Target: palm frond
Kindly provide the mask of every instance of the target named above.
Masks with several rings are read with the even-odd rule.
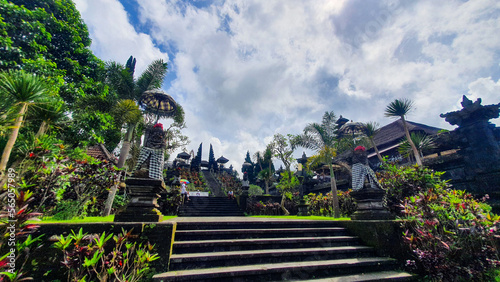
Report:
[[[364,128],[365,126],[364,133],[368,138],[372,139],[377,135],[380,130],[380,127],[378,123],[376,122],[366,122],[368,123],[364,123]]]
[[[412,110],[413,106],[413,101],[410,100],[405,98],[401,98],[403,99],[397,99],[392,102],[386,107],[385,112],[385,116],[388,117],[402,117],[406,115]]]
[[[164,78],[167,72],[167,64],[161,59],[152,62],[148,67],[141,75],[137,81],[137,89],[138,93],[135,94],[139,96],[145,91],[158,88],[161,88],[162,84],[163,84]]]
[[[413,131],[410,135],[411,140],[412,140],[420,154],[424,153],[423,152],[423,151],[432,149],[436,148],[436,145],[434,141],[436,139],[432,136],[430,136],[420,132],[414,133]],[[398,149],[398,151],[402,156],[407,157],[413,154],[413,152],[410,144],[407,139],[403,139]]]

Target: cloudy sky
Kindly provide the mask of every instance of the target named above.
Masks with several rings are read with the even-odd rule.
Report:
[[[163,0],[75,0],[76,5],[89,29],[94,53],[103,60],[125,63],[130,54],[137,58],[137,73],[142,72],[150,62],[160,58],[168,62],[169,69],[163,89],[185,108],[187,127],[183,132],[192,140],[187,151],[194,150],[203,142],[203,158],[208,159],[209,144],[213,144],[216,157],[223,155],[239,170],[248,149],[251,154],[264,148],[275,133],[299,133],[308,123],[319,122],[325,111],[331,111],[355,121],[378,121],[382,126],[393,121],[383,115],[386,105],[397,98],[409,98],[415,102],[415,110],[408,116],[408,120],[448,129],[453,129],[438,114],[460,109],[461,96],[467,94],[471,99],[482,98],[483,104],[500,103],[500,3],[496,0],[459,1],[333,0],[193,0],[189,1]],[[299,157],[303,150],[297,150],[294,156]]]

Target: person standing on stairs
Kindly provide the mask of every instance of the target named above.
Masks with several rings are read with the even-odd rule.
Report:
[[[183,202],[183,205],[186,200],[186,197],[188,202],[189,200],[189,195],[186,189],[186,184],[183,182],[181,185],[181,194],[182,204]]]

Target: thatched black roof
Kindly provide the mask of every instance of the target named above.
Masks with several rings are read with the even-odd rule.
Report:
[[[178,158],[184,159],[188,159],[192,156],[191,155],[185,152],[182,152],[178,154],[177,157]]]
[[[387,125],[382,127],[374,138],[374,142],[379,149],[390,145],[395,143],[399,143],[401,139],[405,138],[405,133],[402,121],[402,119],[399,119]],[[442,129],[414,122],[407,121],[408,130],[411,132],[423,132],[429,135],[433,135],[438,133]]]

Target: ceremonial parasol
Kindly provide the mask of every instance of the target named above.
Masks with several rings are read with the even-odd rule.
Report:
[[[161,90],[159,89],[155,89],[149,90],[143,92],[139,101],[139,105],[147,112],[157,116],[156,123],[160,117],[169,117],[174,115],[177,109],[177,105],[173,98]]]
[[[226,158],[222,156],[216,160],[217,163],[221,163],[224,164],[228,162],[229,160]]]
[[[353,121],[346,123],[342,126],[341,126],[340,130],[339,130],[341,134],[345,135],[352,134],[353,138],[355,134],[359,134],[364,132],[365,130],[365,126],[363,123],[359,122],[351,122]]]

